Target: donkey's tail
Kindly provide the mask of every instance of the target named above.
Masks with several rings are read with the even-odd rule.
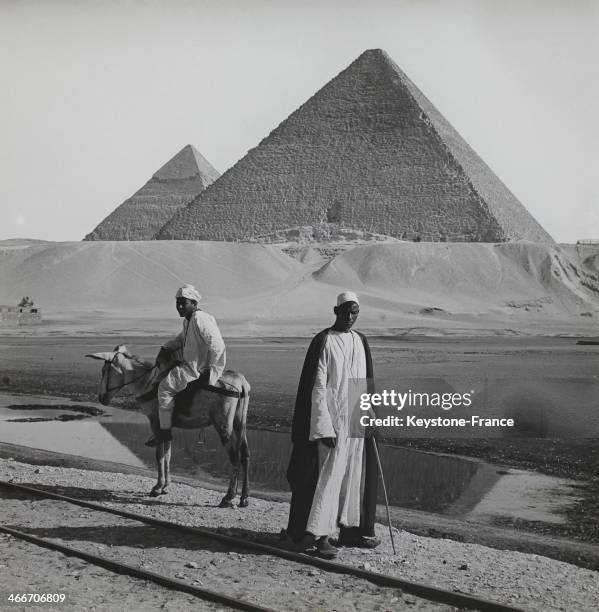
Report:
[[[247,444],[247,417],[249,405],[250,393],[251,389],[250,385],[245,377],[241,374],[242,380],[242,393],[239,399],[241,403],[241,412],[240,410],[241,423],[239,439],[239,449],[240,457],[243,457],[244,451],[244,444],[245,446],[245,453],[248,453]]]
[[[241,433],[244,438],[247,430],[247,416],[248,412],[250,395],[251,388],[246,378],[242,374],[242,395],[240,399],[242,403],[241,418],[242,422],[241,429]]]

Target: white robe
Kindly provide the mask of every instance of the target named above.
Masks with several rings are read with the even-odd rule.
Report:
[[[223,373],[226,362],[226,350],[220,331],[213,316],[201,310],[196,310],[188,320],[184,318],[182,332],[162,346],[174,352],[174,357],[182,363],[174,367],[161,382],[158,389],[158,395],[160,427],[165,430],[172,426],[172,413],[174,406],[174,396],[185,388],[190,382],[198,379],[203,371],[209,369],[210,373],[209,383],[214,385]]]
[[[330,331],[326,338],[319,360],[311,400],[310,441],[331,437],[336,438],[336,448],[329,448],[320,443],[318,448],[319,464],[319,475],[306,530],[317,537],[332,535],[338,524],[348,527],[360,526],[360,500],[364,438],[350,438],[350,421],[351,417],[348,400],[348,382],[352,379],[366,379],[366,361],[362,339],[355,333]]]

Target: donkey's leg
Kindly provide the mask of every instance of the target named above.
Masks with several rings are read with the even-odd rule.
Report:
[[[249,487],[249,473],[250,457],[249,446],[247,438],[247,416],[249,404],[249,398],[250,386],[244,378],[243,385],[243,395],[239,399],[237,406],[237,421],[239,430],[240,450],[240,457],[243,473],[242,491],[239,506],[244,507],[248,507]]]
[[[158,471],[157,483],[155,484],[150,493],[150,496],[155,497],[161,495],[166,484],[165,454],[165,448],[166,444],[171,444],[169,443],[161,443],[156,446],[155,453]]]
[[[157,466],[158,475],[157,476],[157,482],[151,490],[149,494],[150,496],[155,497],[161,494],[162,489],[164,485],[164,469],[163,458],[164,452],[162,448],[162,444],[155,447],[155,455]],[[152,432],[155,436],[159,429],[159,424],[157,412],[155,411],[149,415],[149,421]]]
[[[231,475],[229,485],[227,492],[221,501],[219,505],[221,508],[233,506],[232,501],[237,496],[237,489],[240,467],[240,461],[238,447],[237,436],[235,432],[229,437],[226,445],[228,454],[232,465]]]
[[[235,399],[228,397],[226,398],[219,398],[213,405],[211,411],[211,419],[213,424],[219,435],[220,439],[228,454],[232,465],[231,475],[229,485],[227,492],[221,501],[218,507],[232,507],[232,500],[236,497],[240,465],[239,448],[239,438],[234,428],[235,409],[237,404]]]
[[[249,475],[250,453],[246,435],[244,430],[241,440],[241,457],[242,479],[242,489],[239,507],[248,507],[249,489]]]
[[[171,456],[172,442],[168,441],[163,443],[164,449],[164,456],[163,460],[164,466],[164,484],[161,493],[163,495],[167,494],[167,488],[170,484],[171,481],[170,476],[170,468]]]

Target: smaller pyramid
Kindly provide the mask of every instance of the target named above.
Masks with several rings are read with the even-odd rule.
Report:
[[[122,240],[153,240],[157,232],[178,210],[186,206],[221,175],[192,145],[187,145],[158,170],[146,184],[111,213],[90,233],[83,239],[88,241],[97,240],[115,241]]]

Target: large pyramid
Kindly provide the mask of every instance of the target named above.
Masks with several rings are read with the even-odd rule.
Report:
[[[84,240],[146,240],[153,239],[160,228],[180,209],[189,203],[209,185],[218,178],[219,174],[203,156],[192,145],[187,145],[156,172],[144,186],[107,216]]]
[[[319,91],[189,205],[176,213],[157,235],[157,239],[195,239],[232,240],[265,239],[305,230],[307,226],[358,230],[410,240],[495,242],[523,239],[539,242],[553,242],[551,238],[506,187],[389,57],[383,50],[368,50]]]

